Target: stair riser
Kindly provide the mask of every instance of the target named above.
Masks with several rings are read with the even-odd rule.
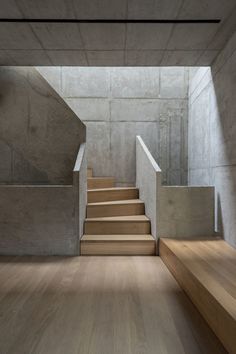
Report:
[[[93,176],[93,172],[92,168],[87,168],[87,177],[90,178]]]
[[[136,204],[111,205],[107,206],[102,205],[96,206],[87,206],[87,216],[88,218],[112,216],[124,216],[139,215],[143,215],[145,211],[144,205],[143,203],[140,203]]]
[[[90,189],[108,188],[110,188],[114,187],[115,183],[114,178],[88,178],[87,183],[87,188]]]
[[[85,224],[85,234],[118,234],[149,234],[151,230],[150,229],[150,221],[134,222],[127,221],[117,222],[102,221],[96,222],[86,221]]]
[[[133,242],[81,242],[81,255],[155,255],[156,247],[155,241],[151,242],[137,242],[131,241]]]
[[[125,200],[134,199],[138,199],[139,195],[138,191],[137,189],[133,189],[131,190],[127,190],[121,191],[123,190],[102,191],[88,191],[88,202],[90,203],[103,202],[108,201]]]

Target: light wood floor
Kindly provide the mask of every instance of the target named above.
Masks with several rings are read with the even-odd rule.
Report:
[[[20,258],[2,258],[0,260],[0,354],[151,354],[195,354],[200,353],[211,354],[226,353],[220,344],[190,301],[181,290],[159,257],[114,257],[38,258],[34,257]]]

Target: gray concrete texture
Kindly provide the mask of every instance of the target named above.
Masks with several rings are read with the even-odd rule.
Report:
[[[137,136],[136,141],[136,185],[139,189],[140,193],[140,197],[145,203],[145,213],[150,218],[151,224],[151,233],[157,239],[161,237],[186,238],[202,237],[207,238],[215,236],[214,229],[214,222],[215,218],[214,211],[214,187],[210,187],[170,186],[166,187],[161,184],[161,176],[162,172],[150,152],[141,138]]]
[[[78,254],[79,242],[78,231],[77,227],[79,214],[75,213],[77,202],[77,194],[73,186],[48,186],[0,185],[0,226],[1,230],[0,239],[0,255],[74,255]]]
[[[216,191],[216,211],[218,218],[218,223],[216,226],[228,243],[236,247],[236,137],[236,123],[235,119],[236,111],[236,102],[235,98],[236,82],[235,72],[236,58],[236,32],[227,44],[225,48],[220,54],[211,69],[206,69],[200,68],[191,79],[190,92],[189,117],[189,183],[192,185],[215,185]]]
[[[0,74],[0,153],[1,157],[0,174],[0,183],[31,184],[72,184],[72,173],[74,165],[80,145],[85,139],[86,129],[84,125],[58,94],[52,88],[34,68],[0,67]]]
[[[210,65],[216,57],[235,28],[236,9],[235,0],[203,0],[199,3],[195,0],[184,1],[180,0],[94,0],[89,2],[85,0],[52,0],[48,1],[36,0],[27,1],[3,0],[1,4],[1,18],[50,18],[61,19],[65,18],[78,19],[205,19],[221,18],[221,23],[182,24],[138,23],[127,24],[121,23],[79,23],[0,23],[0,65],[58,65],[104,66],[187,65]]]
[[[86,129],[84,125],[74,113],[34,68],[17,68],[1,67],[0,72],[0,117],[0,154],[1,158],[0,173],[0,255],[77,255],[79,251],[79,238],[81,237],[86,205],[86,157],[82,159],[80,164],[73,173],[74,165],[77,158],[79,148],[86,137]]]
[[[139,197],[145,204],[145,213],[149,218],[151,222],[151,233],[156,240],[158,236],[158,229],[159,227],[157,218],[158,208],[158,193],[161,187],[161,170],[154,159],[141,137],[137,135],[136,140],[136,187],[139,188]]]
[[[163,171],[163,184],[187,184],[187,132],[188,98],[188,68],[158,68],[154,67],[144,68],[108,68],[58,67],[56,68],[37,68],[40,72],[56,90],[86,125],[87,129],[88,165],[92,167],[96,176],[110,175],[115,176],[119,185],[135,184],[135,135],[141,135],[154,157],[160,165]]]
[[[215,236],[214,229],[214,187],[185,187],[175,186],[169,187],[161,187],[158,191],[158,204],[157,215],[158,237],[189,238],[200,237],[207,238]]]

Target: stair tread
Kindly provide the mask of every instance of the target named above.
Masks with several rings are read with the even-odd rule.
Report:
[[[106,241],[111,242],[120,241],[124,242],[135,241],[144,241],[146,242],[155,241],[154,237],[150,234],[116,234],[100,235],[102,234],[96,235],[94,235],[84,234],[81,240],[83,242],[97,242]]]
[[[99,191],[103,192],[106,191],[104,192],[108,191],[106,192],[111,191],[117,191],[121,190],[121,191],[125,190],[123,191],[128,190],[137,190],[137,188],[135,187],[110,187],[112,188],[107,188],[91,189],[86,190],[89,192],[99,192]]]
[[[104,180],[109,179],[114,180],[115,178],[114,177],[106,176],[104,177],[87,177],[88,180]]]
[[[104,217],[90,218],[86,218],[85,221],[90,222],[97,222],[102,221],[100,222],[106,221],[117,222],[128,221],[133,222],[146,221],[150,221],[148,217],[145,215],[134,215],[130,216],[116,216]]]
[[[138,199],[130,199],[126,200],[117,200],[113,201],[97,202],[89,203],[86,205],[91,206],[100,206],[98,205],[105,206],[113,205],[132,204],[143,204],[144,202],[142,200]]]

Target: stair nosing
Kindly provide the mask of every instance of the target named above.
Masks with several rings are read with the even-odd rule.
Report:
[[[87,203],[87,206],[91,207],[92,206],[107,206],[116,205],[114,206],[121,205],[129,205],[136,204],[140,205],[145,203],[141,200],[139,199],[129,199],[125,200],[121,199],[121,200],[108,201],[98,202],[93,202]]]
[[[91,189],[87,189],[87,192],[97,192],[106,191],[104,192],[113,191],[121,191],[125,190],[123,191],[128,190],[138,190],[138,188],[134,187],[112,187],[108,188],[103,188]]]
[[[129,215],[115,216],[111,216],[105,217],[107,216],[102,217],[88,218],[85,219],[85,222],[133,222],[137,223],[142,222],[150,222],[150,219],[144,214],[140,214],[142,215]],[[139,219],[140,217],[144,217],[143,219]],[[127,218],[129,219],[126,219]]]
[[[104,242],[154,242],[156,241],[152,234],[139,234],[138,235],[134,234],[114,234],[108,235],[110,234],[105,235],[97,234],[84,234],[81,239],[81,242],[89,242],[93,243]],[[134,239],[134,236],[140,236],[147,237],[147,239],[140,239]],[[88,236],[94,236],[94,239],[92,240],[86,240],[87,235]],[[120,239],[116,239],[112,238],[112,236],[121,236],[121,238]],[[111,236],[111,239],[108,239],[107,237],[104,239],[100,238],[103,236]]]

